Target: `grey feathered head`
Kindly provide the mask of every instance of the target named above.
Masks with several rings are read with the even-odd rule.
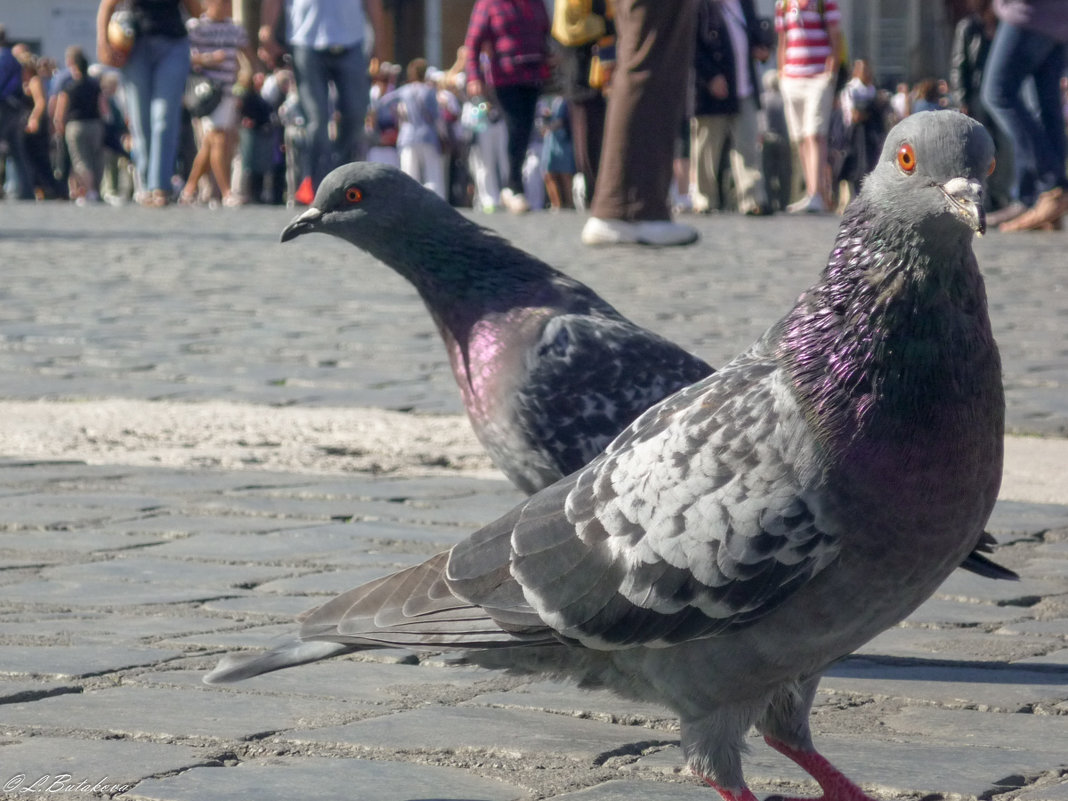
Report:
[[[982,209],[982,194],[986,178],[992,170],[994,161],[994,145],[990,136],[981,124],[959,112],[945,110],[916,113],[906,118],[891,129],[876,167],[864,182],[860,198],[872,206],[890,211],[894,217],[916,224],[962,223],[975,232],[985,233],[985,216]]]
[[[408,229],[430,216],[440,224],[442,217],[451,210],[447,203],[422,187],[418,182],[394,167],[372,162],[354,162],[337,167],[322,180],[311,206],[288,225],[282,232],[281,241],[285,242],[307,233],[317,232],[328,233],[345,239],[366,250],[382,237],[396,237],[401,230]]]

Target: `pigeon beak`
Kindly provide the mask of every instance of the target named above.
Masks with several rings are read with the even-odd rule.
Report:
[[[314,207],[310,207],[291,221],[281,234],[281,242],[287,242],[303,234],[315,231],[323,215],[320,209]]]
[[[981,236],[986,232],[986,218],[982,203],[983,190],[980,181],[960,177],[951,179],[940,187],[949,200],[954,213],[961,218],[975,231]]]

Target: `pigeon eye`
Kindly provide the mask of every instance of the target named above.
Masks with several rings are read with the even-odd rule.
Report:
[[[992,159],[989,167],[987,175],[992,175],[996,167],[996,159]]]
[[[910,174],[914,172],[917,163],[915,153],[913,148],[910,144],[906,143],[899,148],[897,155],[897,162],[899,166],[905,173]]]
[[[345,192],[345,199],[350,203],[359,203],[363,197],[362,191],[357,186],[349,186]]]

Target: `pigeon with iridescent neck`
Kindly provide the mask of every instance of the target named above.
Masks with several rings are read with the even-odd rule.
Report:
[[[455,380],[474,431],[495,464],[517,488],[529,494],[582,467],[649,406],[712,372],[710,365],[671,342],[631,322],[587,286],[563,274],[473,222],[399,170],[382,164],[359,162],[338,167],[322,181],[312,205],[282,232],[283,242],[310,232],[328,233],[348,241],[379,259],[413,284],[428,309],[446,346]]]
[[[1001,478],[1004,413],[1000,363],[971,239],[983,230],[982,187],[993,160],[993,143],[984,128],[960,113],[942,111],[912,115],[891,130],[879,161],[845,214],[826,267],[815,285],[747,351],[716,372],[647,410],[586,467],[537,493],[496,521],[426,562],[344,593],[305,614],[296,637],[263,654],[226,657],[205,681],[234,681],[338,654],[372,648],[461,649],[483,666],[552,675],[672,708],[680,716],[682,748],[690,768],[729,801],[757,801],[743,777],[742,754],[750,727],[810,774],[828,801],[870,801],[870,797],[816,752],[807,721],[820,676],[829,666],[913,612],[982,541]]]

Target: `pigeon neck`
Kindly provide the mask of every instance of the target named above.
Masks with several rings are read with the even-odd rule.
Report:
[[[415,287],[440,328],[449,331],[456,339],[463,339],[465,330],[476,321],[494,312],[508,312],[511,308],[539,301],[551,278],[559,274],[542,262],[511,245],[502,238],[451,210],[444,218],[436,214],[433,225],[414,221],[401,236],[382,239],[366,247],[368,251],[393,269]]]
[[[804,296],[784,321],[782,348],[796,391],[811,411],[824,421],[827,435],[851,437],[867,433],[885,438],[927,431],[934,437],[951,436],[979,414],[993,419],[1003,412],[999,359],[988,319],[983,283],[971,249],[970,236],[940,238],[936,245],[914,230],[875,228],[868,219],[845,221],[820,284]]]

